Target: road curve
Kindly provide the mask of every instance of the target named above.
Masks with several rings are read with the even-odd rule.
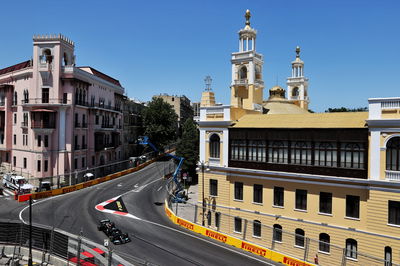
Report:
[[[170,162],[156,162],[139,171],[105,183],[81,190],[36,202],[33,207],[33,222],[53,226],[77,235],[82,230],[83,236],[101,245],[106,236],[97,230],[98,221],[106,218],[111,220],[124,232],[128,232],[133,242],[112,247],[116,253],[128,260],[133,262],[132,257],[136,257],[156,265],[273,265],[260,257],[237,249],[204,237],[175,225],[166,218],[164,211],[164,200],[167,194],[165,188],[166,181],[162,177],[166,168],[170,167]],[[101,212],[95,209],[95,205],[122,194],[122,198],[130,214],[135,215],[137,219]],[[26,208],[19,216],[27,222],[28,212]],[[14,216],[16,211],[10,211]]]

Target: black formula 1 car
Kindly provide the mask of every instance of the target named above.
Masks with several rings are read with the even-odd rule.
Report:
[[[127,233],[122,233],[121,229],[117,229],[114,223],[107,219],[103,220],[102,219],[99,223],[98,230],[103,232],[108,236],[112,243],[117,244],[115,245],[127,243],[131,241]]]

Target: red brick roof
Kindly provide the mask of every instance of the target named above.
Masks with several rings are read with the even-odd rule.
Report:
[[[93,68],[89,66],[78,67],[80,68],[89,68],[91,70],[92,74],[98,77],[116,85],[122,87],[122,86],[119,81],[119,80],[113,78]]]
[[[0,75],[1,75],[18,70],[20,70],[31,66],[31,61],[29,60],[18,64],[1,69],[0,70]]]

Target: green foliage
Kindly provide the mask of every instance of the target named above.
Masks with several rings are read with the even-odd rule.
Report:
[[[196,124],[192,118],[188,118],[185,122],[182,127],[182,137],[178,143],[176,151],[176,155],[185,159],[182,166],[182,172],[188,172],[189,176],[193,179],[196,175],[196,168],[199,157],[198,158],[199,150],[199,131]]]
[[[327,108],[329,109],[324,111],[330,113],[335,112],[363,112],[368,111],[368,108],[366,107],[352,108],[348,108],[343,107],[339,108]]]
[[[148,136],[151,141],[159,150],[163,150],[164,146],[169,144],[176,139],[177,125],[178,117],[173,108],[173,106],[167,103],[160,98],[154,97],[150,103],[149,101],[148,108],[143,109],[143,117],[144,135]]]

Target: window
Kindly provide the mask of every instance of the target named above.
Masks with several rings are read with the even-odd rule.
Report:
[[[220,212],[216,212],[215,215],[215,225],[218,229],[220,226],[220,221],[221,213]]]
[[[18,124],[17,123],[17,115],[18,114],[14,113],[14,125]]]
[[[92,166],[95,166],[95,156],[92,156]]]
[[[249,159],[247,160],[251,161],[266,162],[266,142],[261,140],[249,140],[248,145],[248,155]]]
[[[25,91],[24,89],[24,103],[29,103],[29,92],[27,88]]]
[[[332,193],[324,192],[320,192],[320,193],[319,212],[321,213],[332,214]]]
[[[294,164],[307,165],[311,165],[312,163],[312,149],[311,142],[299,141],[292,143],[291,148],[291,163]]]
[[[274,206],[284,207],[284,188],[282,187],[274,187]]]
[[[235,186],[234,191],[234,199],[237,200],[243,200],[243,183],[241,182],[235,182],[234,185]]]
[[[49,103],[49,88],[42,88],[42,103]]]
[[[357,218],[359,218],[359,211],[360,197],[358,196],[346,195],[346,217]]]
[[[242,219],[239,217],[235,217],[234,220],[234,231],[238,233],[241,233],[242,231]]]
[[[400,137],[393,137],[387,142],[386,157],[386,170],[400,171]]]
[[[13,136],[13,143],[15,146],[17,142],[17,138],[15,133]]]
[[[41,170],[41,160],[38,160],[37,163],[37,171],[40,172]]]
[[[211,226],[212,220],[212,215],[210,209],[207,213],[207,222],[208,226]]]
[[[388,246],[386,246],[384,250],[384,254],[385,264],[383,265],[387,266],[391,266],[392,264],[392,248]]]
[[[329,235],[325,233],[321,233],[319,236],[319,251],[325,252],[329,253],[330,251],[330,237]]]
[[[335,167],[337,166],[337,156],[336,143],[326,142],[316,142],[315,144],[315,148],[314,152],[315,158],[314,164],[318,166],[322,166]]]
[[[353,239],[346,239],[346,257],[349,258],[357,259],[357,241]]]
[[[253,202],[256,203],[262,203],[263,201],[263,186],[259,184],[254,184],[253,189]]]
[[[295,209],[302,210],[307,210],[307,190],[296,189],[296,196]]]
[[[23,116],[23,124],[22,125],[26,127],[28,126],[28,113],[24,113]]]
[[[210,138],[210,146],[209,144],[210,150],[210,157],[217,158],[221,157],[220,156],[220,138],[217,134],[213,134]]]
[[[247,77],[247,68],[244,66],[240,69],[239,74],[239,79],[246,79]]]
[[[18,95],[16,91],[15,90],[14,95],[12,105],[17,105],[18,99]]]
[[[48,170],[48,160],[44,160],[44,172],[47,172]]]
[[[23,168],[26,169],[27,167],[27,159],[25,156],[23,159]]]
[[[99,117],[100,116],[96,115],[95,120],[95,124],[98,125],[99,123]]]
[[[74,160],[74,168],[77,169],[78,169],[78,160],[76,157]]]
[[[278,224],[274,224],[273,227],[273,241],[282,242],[282,226],[281,226]]]
[[[388,222],[389,224],[400,225],[400,202],[398,201],[390,201],[389,199],[388,204],[389,211],[388,216]]]
[[[16,156],[13,156],[13,166],[16,167]]]
[[[83,156],[81,159],[82,166],[81,164],[82,169],[83,168],[85,167],[85,159]]]
[[[45,135],[44,138],[44,147],[48,147],[48,141],[49,143],[48,139],[48,135]]]
[[[40,147],[41,147],[41,135],[38,135],[37,142],[37,146]]]
[[[286,141],[272,141],[271,144],[268,149],[268,162],[273,163],[288,163],[288,142]]]
[[[218,194],[217,195],[218,191],[218,181],[213,179],[210,179],[210,189],[209,194],[212,196],[217,196]]]
[[[297,228],[295,231],[295,246],[302,247],[306,246],[305,245],[305,234],[304,230]]]
[[[261,222],[258,220],[254,220],[253,223],[253,236],[257,237],[261,237]]]
[[[341,153],[340,166],[346,168],[351,168],[364,169],[364,148],[363,148],[361,143],[341,143]]]
[[[231,159],[234,160],[246,160],[246,141],[244,140],[232,140],[231,147]]]

